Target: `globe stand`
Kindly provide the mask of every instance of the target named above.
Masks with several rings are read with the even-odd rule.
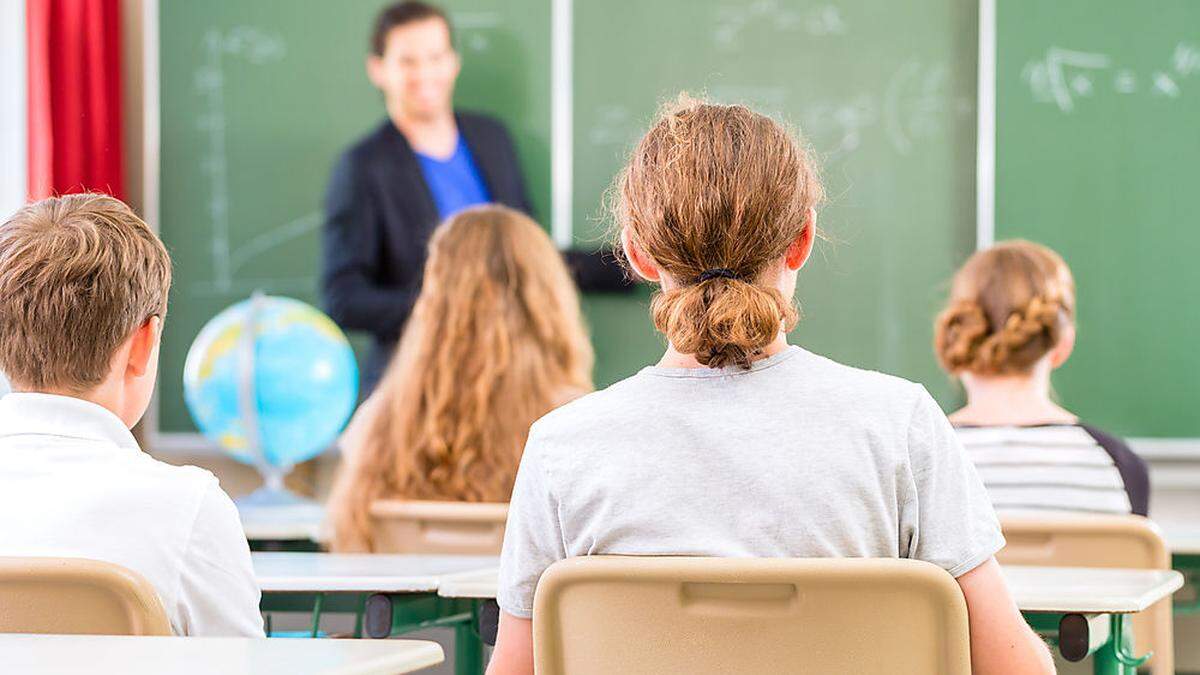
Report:
[[[323,519],[323,509],[317,503],[290,492],[284,485],[284,478],[292,468],[291,464],[280,466],[271,463],[261,444],[254,377],[255,345],[258,323],[265,297],[261,291],[255,291],[252,295],[238,343],[240,368],[238,383],[240,415],[255,466],[263,479],[264,485],[248,495],[235,501],[249,536],[250,520],[254,522],[254,531],[266,535],[257,538],[269,540],[283,540],[294,539],[296,534],[315,540],[317,535],[314,527]]]
[[[263,485],[251,493],[235,500],[236,506],[263,509],[278,507],[291,508],[299,506],[311,506],[319,510],[317,503],[312,500],[300,496],[287,489],[284,485],[284,478],[291,468],[255,465],[263,479]]]

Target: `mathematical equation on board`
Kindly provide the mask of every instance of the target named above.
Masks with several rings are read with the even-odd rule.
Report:
[[[1105,90],[1124,96],[1147,92],[1152,96],[1168,99],[1176,99],[1182,95],[1187,79],[1200,72],[1200,47],[1187,43],[1179,43],[1163,65],[1146,73],[1121,65],[1104,53],[1071,50],[1055,46],[1048,49],[1044,58],[1028,62],[1022,72],[1022,78],[1030,88],[1036,102],[1055,104],[1063,113],[1070,113],[1086,100]]]

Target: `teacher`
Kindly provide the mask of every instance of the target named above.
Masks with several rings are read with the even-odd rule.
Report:
[[[437,224],[457,211],[475,204],[496,202],[530,213],[530,205],[512,141],[501,122],[489,116],[452,109],[452,97],[461,62],[453,46],[451,22],[441,8],[410,0],[386,6],[376,18],[366,68],[370,80],[383,94],[388,118],[344,152],[333,170],[326,197],[321,287],[326,311],[343,329],[369,332],[374,342],[363,374],[363,391],[370,391],[382,374],[419,293],[429,238]],[[582,290],[620,290],[628,285],[622,271],[594,254],[567,251],[566,258]]]

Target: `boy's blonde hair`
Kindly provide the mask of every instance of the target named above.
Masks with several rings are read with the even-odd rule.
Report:
[[[16,389],[82,393],[101,383],[108,374],[112,357],[120,344],[151,316],[165,317],[171,276],[170,256],[156,234],[123,202],[103,194],[71,194],[27,204],[0,227],[0,366]]]

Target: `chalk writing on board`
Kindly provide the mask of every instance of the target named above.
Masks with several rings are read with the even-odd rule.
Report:
[[[467,50],[477,52],[485,51],[491,45],[491,39],[488,32],[501,24],[501,15],[497,12],[451,12],[451,19],[457,33],[461,35],[460,42]]]
[[[1071,113],[1084,100],[1109,90],[1123,97],[1145,91],[1155,98],[1172,99],[1180,97],[1183,91],[1183,81],[1200,71],[1200,49],[1191,43],[1177,43],[1169,58],[1164,59],[1162,67],[1144,73],[1115,62],[1109,55],[1097,52],[1078,51],[1054,46],[1048,48],[1044,57],[1029,61],[1022,70],[1022,78],[1029,87],[1035,102],[1052,103],[1063,113]]]
[[[194,71],[193,84],[201,100],[196,125],[206,139],[200,159],[202,171],[207,175],[210,191],[207,209],[211,230],[212,279],[194,284],[193,290],[218,293],[247,292],[261,287],[305,290],[311,286],[311,278],[246,280],[236,274],[260,254],[319,227],[322,219],[320,212],[310,212],[281,225],[270,228],[250,240],[235,247],[232,242],[230,214],[231,208],[230,169],[228,157],[227,111],[226,98],[227,59],[234,58],[252,65],[261,65],[280,60],[287,54],[282,38],[247,26],[238,26],[227,30],[210,29],[203,35],[204,62]]]
[[[617,146],[622,148],[633,141],[639,132],[628,107],[618,104],[606,104],[598,107],[595,112],[595,122],[587,129],[586,136],[587,140],[591,145],[600,147],[607,146]]]
[[[756,0],[748,5],[716,7],[714,24],[713,41],[718,48],[731,51],[739,50],[745,41],[744,34],[752,27],[766,29],[776,33],[791,33],[802,32],[814,37],[821,37],[843,35],[849,30],[839,8],[831,4],[822,4],[802,10],[785,6],[777,0]]]

